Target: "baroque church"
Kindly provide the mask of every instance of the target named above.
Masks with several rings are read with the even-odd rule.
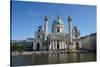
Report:
[[[78,26],[74,26],[72,29],[72,20],[71,16],[68,16],[68,20],[67,18],[68,22],[67,21],[68,25],[68,32],[65,32],[65,25],[63,21],[60,17],[61,16],[57,16],[57,18],[53,21],[51,29],[51,33],[48,33],[48,16],[45,16],[44,19],[44,27],[40,26],[39,25],[36,31],[35,30],[35,35],[33,45],[33,50],[39,51],[44,50],[77,50],[81,48],[80,33],[80,32],[77,27]]]

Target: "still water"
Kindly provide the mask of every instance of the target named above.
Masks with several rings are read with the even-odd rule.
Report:
[[[37,54],[30,55],[26,55],[16,56],[12,56],[11,59],[12,60],[11,65],[14,66],[19,66],[34,65],[38,65],[47,64],[51,64],[66,63],[70,63],[79,62],[83,62],[96,61],[96,54],[94,53],[62,53],[58,54],[39,54],[35,55]]]

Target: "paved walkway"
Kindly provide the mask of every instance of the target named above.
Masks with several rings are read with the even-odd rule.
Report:
[[[83,51],[75,50],[71,51],[73,50],[67,51],[69,50],[55,50],[51,51],[25,51],[21,54],[23,55],[27,55],[38,54],[45,54],[50,53],[48,54],[53,53],[62,53],[75,52],[86,52],[88,51]],[[17,51],[16,53],[14,52],[10,53],[13,55],[19,55],[19,53]]]

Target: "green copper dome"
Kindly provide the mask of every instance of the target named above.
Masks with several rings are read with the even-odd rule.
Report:
[[[57,19],[53,21],[53,25],[60,24],[60,25],[64,25],[64,23],[61,19]]]

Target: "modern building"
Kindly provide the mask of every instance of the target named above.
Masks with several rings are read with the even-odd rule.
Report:
[[[34,39],[32,38],[28,38],[25,40],[11,40],[11,45],[17,44],[23,46],[24,47],[26,51],[32,51],[33,49],[33,43]]]
[[[60,17],[61,16],[56,16],[58,17],[54,20],[53,21],[51,29],[51,33],[48,33],[48,22],[49,24],[48,20],[48,16],[45,16],[44,19],[44,27],[40,26],[39,25],[36,31],[35,30],[35,35],[33,43],[33,50],[38,50],[36,51],[45,50],[64,50],[62,49],[67,50],[77,50],[81,48],[80,32],[77,27],[78,26],[74,26],[72,29],[72,20],[71,16],[68,16],[68,22],[65,22],[69,24],[67,25],[65,25],[63,21]],[[68,26],[68,32],[64,31],[66,30],[65,27],[65,26]]]

